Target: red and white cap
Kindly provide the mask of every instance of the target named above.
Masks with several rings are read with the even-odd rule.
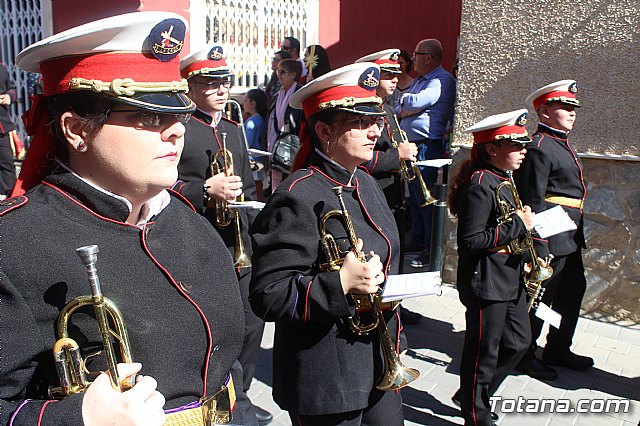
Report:
[[[581,107],[576,95],[578,89],[576,80],[562,80],[550,84],[538,89],[529,95],[526,100],[526,103],[532,105],[536,111],[543,104],[556,101],[577,107]]]
[[[180,77],[178,55],[182,49],[188,26],[187,22],[182,16],[167,12],[136,12],[107,18],[85,24],[51,36],[29,46],[17,55],[16,64],[25,71],[42,73],[44,95],[51,95],[80,90],[88,90],[116,98],[120,102],[144,109],[172,113],[192,112],[196,106],[185,94],[188,90],[187,82]]]
[[[33,98],[30,109],[23,115],[26,130],[33,138],[12,195],[20,195],[43,180],[50,168],[56,153],[49,125],[51,120],[46,100],[49,96],[77,92],[93,92],[112,100],[141,109],[163,113],[180,114],[193,112],[197,106],[186,95],[189,83],[180,77],[179,54],[183,46],[188,26],[184,18],[174,13],[154,11],[150,12],[137,12],[106,18],[75,27],[49,37],[29,46],[17,55],[16,64],[25,71],[42,73],[44,93]]]
[[[368,62],[372,62],[378,64],[381,70],[394,73],[401,73],[400,66],[398,60],[400,53],[400,49],[389,49],[370,54],[356,60],[355,63]]]
[[[507,139],[521,143],[527,143],[531,142],[525,125],[527,121],[528,113],[527,109],[521,109],[513,111],[490,116],[482,120],[465,130],[465,132],[473,134],[475,144],[489,143]]]
[[[187,79],[197,75],[214,78],[226,78],[232,76],[233,74],[227,64],[226,59],[226,51],[224,47],[220,45],[208,46],[198,51],[191,53],[182,59],[180,66],[182,76]]]
[[[382,103],[382,99],[376,95],[376,89],[379,84],[380,70],[378,65],[370,62],[363,62],[345,66],[334,70],[312,81],[293,94],[289,103],[294,108],[303,109],[307,118],[320,111],[330,108],[340,109],[351,113],[367,115],[385,115],[384,111],[380,107]]]

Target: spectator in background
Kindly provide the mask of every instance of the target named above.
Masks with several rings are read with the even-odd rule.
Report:
[[[291,37],[286,37],[282,40],[280,48],[286,51],[291,55],[291,59],[294,59],[301,63],[302,69],[300,79],[307,76],[308,71],[305,65],[303,58],[300,57],[300,44],[299,40],[294,37],[290,36]]]
[[[326,51],[321,45],[311,45],[306,48],[304,58],[304,62],[308,70],[307,79],[306,77],[305,84],[331,71],[330,62]]]
[[[411,56],[406,50],[400,50],[400,54],[398,59],[398,63],[400,66],[400,74],[397,75],[398,81],[396,88],[393,94],[387,98],[386,103],[396,109],[399,103],[401,96],[408,90],[414,79],[408,74],[412,71],[413,63]]]
[[[265,86],[264,90],[267,96],[268,106],[271,107],[276,94],[280,89],[280,84],[278,79],[277,72],[278,63],[282,60],[291,58],[291,56],[288,52],[283,50],[278,50],[280,51],[275,52],[272,58],[271,63],[272,74],[269,80]]]
[[[10,193],[16,181],[13,151],[11,147],[11,138],[10,133],[15,130],[15,126],[9,114],[9,107],[17,98],[15,87],[10,79],[7,67],[0,62],[0,200],[6,198]]]
[[[455,79],[441,65],[443,55],[442,44],[437,39],[426,39],[418,42],[412,58],[416,72],[419,76],[414,80],[408,90],[400,97],[399,112],[402,119],[401,127],[406,133],[409,141],[418,144],[417,161],[444,158],[446,153],[444,136],[449,121],[453,114],[456,91]],[[429,246],[431,235],[432,206],[421,206],[422,195],[417,179],[409,183],[410,195],[407,202],[411,220],[411,234],[408,246],[424,244],[423,251],[419,257],[411,261],[411,266],[419,268],[427,266],[429,257]],[[437,169],[432,167],[420,167],[426,185],[431,187],[437,179]]]
[[[242,105],[244,112],[247,116],[244,122],[246,136],[249,148],[264,150],[266,149],[261,142],[264,126],[268,111],[267,98],[266,94],[262,90],[256,89],[251,89],[245,96]],[[256,166],[253,171],[253,175],[256,186],[258,200],[263,202],[263,181],[265,177],[264,162],[267,157],[257,157]]]
[[[288,133],[299,135],[300,124],[304,115],[302,110],[295,109],[289,105],[289,99],[301,86],[300,81],[302,69],[300,62],[292,58],[280,61],[277,72],[281,87],[270,110],[267,123],[267,150],[272,153],[278,136]],[[270,187],[272,192],[276,189],[285,176],[280,172],[271,169],[270,177],[271,177]]]

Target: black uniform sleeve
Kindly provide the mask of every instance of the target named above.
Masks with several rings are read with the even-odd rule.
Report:
[[[178,192],[186,198],[198,212],[202,214],[205,208],[204,200],[205,202],[204,183],[205,181],[196,180],[187,182],[183,181],[179,181],[174,185],[173,189]]]
[[[0,317],[0,358],[0,424],[16,426],[25,425],[75,425],[82,424],[82,408],[83,394],[74,395],[59,401],[53,400],[31,399],[27,398],[27,390],[34,381],[37,364],[36,359],[44,351],[51,351],[51,348],[42,347],[39,329],[28,305],[3,272],[0,270],[0,295],[2,315]]]
[[[256,218],[251,229],[253,252],[253,270],[250,288],[250,302],[255,313],[267,321],[284,320],[288,319],[295,322],[326,322],[349,316],[353,314],[341,287],[339,271],[314,273],[314,265],[319,260],[320,238],[314,208],[285,190],[281,190],[274,193],[263,210]]]
[[[514,216],[512,220],[500,225],[494,226],[489,224],[493,208],[495,195],[489,187],[472,183],[468,190],[463,192],[459,217],[458,243],[461,249],[468,251],[484,251],[504,245],[524,235],[526,229],[524,224],[518,216]]]
[[[546,210],[545,196],[547,189],[547,184],[551,168],[551,159],[541,150],[536,147],[532,147],[528,152],[519,170],[514,173],[514,177],[520,197],[524,205],[530,206],[533,212],[538,213]],[[533,236],[534,244],[538,256],[545,259],[549,254],[549,247],[547,241]]]
[[[385,151],[378,150],[374,150],[373,157],[369,162],[362,164],[372,176],[379,172],[399,171],[399,153],[397,148],[390,148]]]

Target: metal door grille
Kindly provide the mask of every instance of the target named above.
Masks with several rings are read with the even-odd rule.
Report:
[[[28,106],[28,98],[32,91],[33,82],[37,80],[35,76],[19,69],[15,64],[15,56],[23,49],[33,43],[42,39],[42,26],[41,19],[42,13],[40,0],[3,0],[0,10],[0,26],[6,30],[1,32],[0,37],[1,60],[7,66],[11,78],[16,87],[18,99],[11,106],[11,114],[17,126],[22,139],[26,141],[26,137],[20,117]]]
[[[192,38],[192,48],[202,48],[205,44],[220,43],[226,47],[228,52],[227,60],[236,75],[236,87],[254,87],[267,81],[271,74],[271,58],[278,49],[281,40],[287,36],[294,36],[300,41],[302,52],[307,43],[308,16],[307,11],[309,0],[206,0],[205,38],[201,46],[194,45]],[[192,9],[192,21],[197,16]]]

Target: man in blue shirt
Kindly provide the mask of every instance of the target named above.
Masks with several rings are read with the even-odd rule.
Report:
[[[437,39],[426,39],[418,42],[412,57],[415,71],[419,74],[405,94],[401,97],[398,112],[401,118],[401,129],[405,131],[410,142],[418,144],[417,161],[440,158],[444,158],[446,147],[444,136],[448,123],[453,114],[456,91],[455,79],[441,66],[442,54],[442,45]],[[409,245],[428,245],[431,235],[431,224],[432,210],[431,206],[421,206],[422,198],[419,185],[415,179],[410,184],[410,195],[407,203],[412,223]],[[432,186],[437,178],[437,169],[429,167],[420,167],[426,184]],[[428,261],[428,248],[410,264],[415,267],[427,266]]]

